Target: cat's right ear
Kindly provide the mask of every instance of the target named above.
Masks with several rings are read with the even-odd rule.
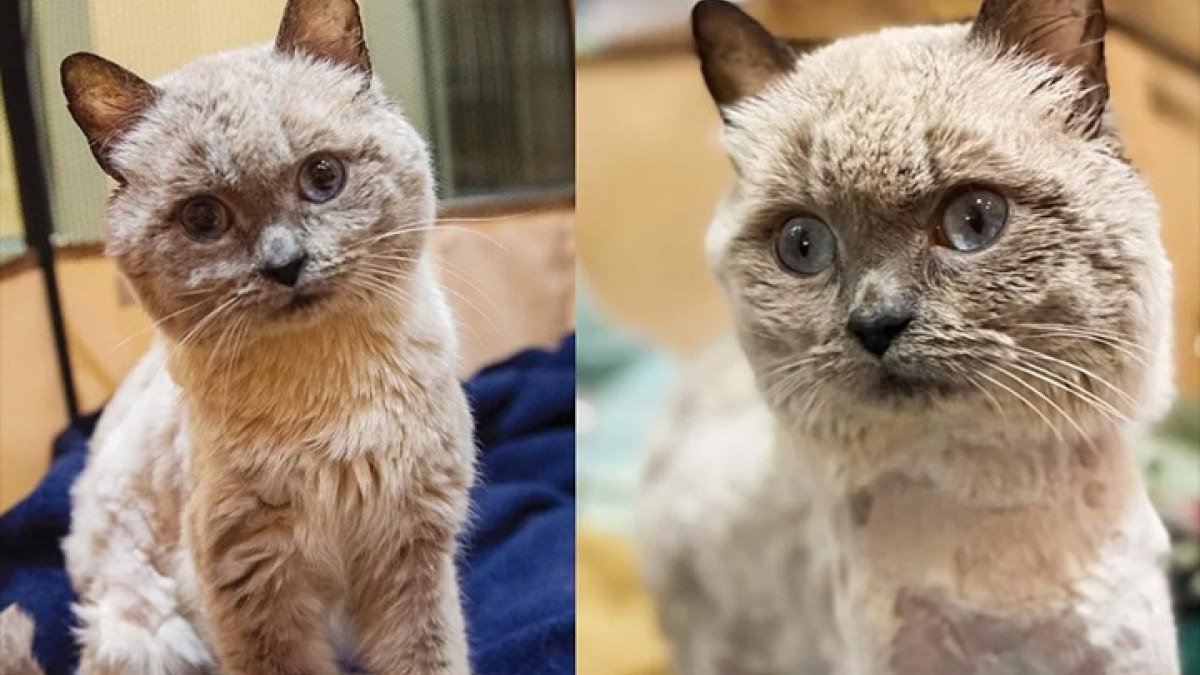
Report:
[[[371,74],[371,67],[359,8],[355,0],[288,0],[276,39],[275,49],[282,53],[304,52],[318,58],[325,59]]]
[[[703,76],[708,89],[718,106],[723,107],[758,94],[775,78],[790,71],[795,64],[796,56],[788,45],[774,36],[758,22],[734,4],[721,0],[701,0],[692,10],[692,25],[696,51],[701,63]]]
[[[71,115],[86,137],[91,150],[101,168],[118,181],[125,182],[111,161],[111,150],[134,126],[159,97],[158,89],[138,76],[116,64],[90,53],[82,52],[68,56],[61,65],[61,81]]]
[[[1102,118],[1108,98],[1108,90],[1104,46],[1106,19],[1102,0],[985,0],[971,29],[972,39],[985,40],[1052,63],[1076,72],[1084,85],[1084,92],[1077,103],[1078,111],[1088,122],[1089,135],[1097,133],[1102,128]]]

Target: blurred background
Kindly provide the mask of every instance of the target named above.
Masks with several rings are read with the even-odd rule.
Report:
[[[153,337],[147,320],[102,252],[105,236],[104,203],[112,184],[94,163],[83,136],[69,117],[59,83],[59,64],[68,53],[93,51],[152,80],[203,54],[274,41],[285,0],[178,2],[174,0],[5,0],[2,4],[0,51],[4,60],[4,107],[0,118],[0,513],[26,494],[49,463],[51,440],[75,415],[92,411],[105,402]],[[465,374],[527,345],[555,346],[574,323],[574,118],[573,15],[570,0],[360,0],[374,71],[432,147],[442,203],[434,244],[462,329]]]
[[[694,0],[578,0],[577,133],[580,275],[578,365],[579,485],[578,586],[580,675],[656,675],[670,672],[649,599],[641,585],[631,539],[632,503],[647,437],[673,393],[681,363],[729,331],[728,309],[703,260],[702,241],[714,205],[733,178],[720,143],[719,121],[692,52],[688,16]],[[1200,538],[1200,152],[1200,3],[1195,0],[1105,0],[1109,18],[1107,56],[1112,94],[1131,159],[1147,178],[1161,205],[1164,237],[1176,273],[1175,340],[1181,398],[1174,414],[1140,450],[1154,499],[1170,525],[1176,542],[1173,580],[1180,611],[1190,617],[1185,627],[1190,675],[1200,675]],[[968,20],[978,10],[979,0],[758,0],[742,4],[778,35],[821,41],[892,25]]]

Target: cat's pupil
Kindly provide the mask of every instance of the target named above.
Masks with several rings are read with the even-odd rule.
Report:
[[[337,180],[337,175],[332,165],[328,159],[322,159],[312,165],[310,172],[310,176],[315,186],[319,188],[328,189],[332,188]]]
[[[810,234],[805,230],[800,233],[800,238],[797,245],[799,254],[803,257],[808,257],[810,253],[811,243]]]
[[[982,234],[986,226],[986,219],[982,209],[978,202],[974,202],[970,207],[966,215],[966,225],[978,234]]]
[[[196,205],[192,208],[191,221],[195,228],[209,230],[215,228],[218,218],[215,210],[211,203],[201,203]]]

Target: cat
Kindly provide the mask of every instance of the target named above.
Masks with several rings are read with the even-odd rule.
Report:
[[[1130,444],[1172,399],[1171,272],[1160,239],[1157,203],[1123,153],[1109,99],[1104,57],[1105,14],[1100,0],[985,0],[973,23],[888,29],[799,54],[731,3],[703,0],[693,9],[693,33],[705,83],[719,110],[736,183],[717,207],[706,240],[706,253],[731,307],[736,339],[715,348],[686,380],[672,419],[650,453],[638,511],[643,568],[681,675],[1174,675],[1180,671],[1164,565],[1169,541],[1142,483]]]
[[[470,412],[459,381],[454,322],[426,247],[436,203],[427,146],[373,77],[358,7],[353,0],[288,0],[275,44],[203,57],[152,84],[98,56],[81,52],[64,59],[61,75],[68,106],[101,168],[118,182],[108,207],[110,255],[157,327],[157,344],[129,375],[99,421],[86,468],[74,489],[73,524],[64,548],[77,602],[83,675],[186,675],[332,675],[346,652],[367,672],[383,675],[462,675],[470,671],[455,565],[457,537],[466,520],[475,459]]]

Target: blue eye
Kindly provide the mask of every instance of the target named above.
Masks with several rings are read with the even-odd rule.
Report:
[[[967,252],[978,250],[988,245],[998,237],[1008,220],[1008,203],[1006,198],[995,192],[984,189],[972,189],[961,193],[951,199],[943,210],[938,239],[938,243],[958,251]]]
[[[779,233],[776,242],[776,254],[783,267],[795,273],[808,276],[815,275],[829,267],[835,258],[836,250],[836,240],[830,228],[823,221],[811,216],[797,216],[786,221]]]

